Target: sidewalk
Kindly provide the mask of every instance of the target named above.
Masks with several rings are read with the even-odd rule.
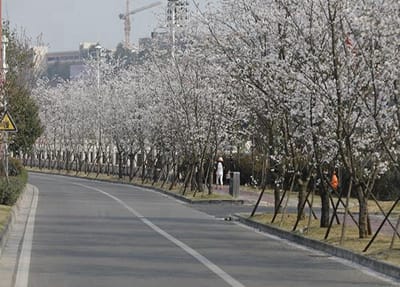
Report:
[[[239,196],[237,199],[244,200],[246,203],[251,204],[255,204],[257,201],[260,195],[261,191],[259,190],[250,191],[246,190],[240,189]],[[270,207],[274,206],[274,197],[272,194],[265,192],[261,200],[260,205]],[[216,185],[213,185],[213,192],[218,194],[225,195],[229,195],[229,185],[225,185],[220,189],[218,189]],[[290,199],[289,197],[288,207],[289,206],[293,207],[297,206],[297,194],[292,194]],[[285,200],[283,204],[286,202]]]
[[[14,211],[13,217],[8,230],[3,236],[6,237],[7,242],[3,248],[0,260],[0,287],[5,287],[14,286],[15,277],[15,273],[18,263],[18,258],[27,220],[31,209],[34,191],[33,192],[34,187],[28,184],[26,189],[19,199],[17,204],[13,207]]]

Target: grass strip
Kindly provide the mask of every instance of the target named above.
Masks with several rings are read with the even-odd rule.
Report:
[[[327,240],[324,240],[324,238],[327,228],[321,228],[319,220],[312,219],[310,226],[307,226],[308,222],[308,216],[301,220],[296,231],[292,231],[295,233],[302,236],[320,241],[349,250],[355,253],[361,254],[379,260],[398,266],[400,266],[400,239],[396,238],[392,249],[390,249],[390,245],[392,238],[392,234],[386,232],[379,235],[368,251],[364,253],[362,251],[368,243],[371,237],[362,239],[358,238],[358,228],[352,224],[346,225],[345,239],[343,245],[339,244],[340,240],[342,225],[333,225],[329,236]],[[257,222],[291,232],[297,218],[297,214],[285,214],[281,225],[281,215],[278,215],[274,223],[271,223],[274,214],[257,214],[251,219]]]

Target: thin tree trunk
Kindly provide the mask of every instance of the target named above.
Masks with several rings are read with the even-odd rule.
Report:
[[[118,156],[118,178],[121,179],[123,178],[123,164],[122,153],[119,149],[117,152]]]
[[[187,186],[188,186],[191,179],[192,168],[191,170],[191,167],[185,178],[183,188],[182,195],[185,195],[186,193]]]
[[[367,199],[362,190],[362,186],[358,185],[356,188],[358,197],[359,205],[359,238],[367,238],[368,236],[368,204]]]
[[[296,177],[296,173],[294,171],[293,176],[291,181],[291,185],[289,190],[287,194],[287,198],[285,203],[285,207],[284,205],[281,218],[279,225],[280,226],[282,225],[284,218],[285,213],[287,209],[288,204],[290,199],[290,194],[291,194],[293,190]]]
[[[352,183],[352,178],[350,178],[350,184],[348,192],[346,198],[346,202],[344,215],[342,229],[341,233],[340,242],[339,244],[342,245],[344,240],[346,228],[346,221],[347,215],[349,212],[349,204],[350,196],[352,189],[353,181]]]
[[[305,183],[300,179],[299,178],[299,182],[301,186],[300,190],[298,194],[298,203],[297,207],[298,215],[298,219],[301,220],[305,218],[305,206],[307,198],[306,195],[307,189],[310,181],[310,177],[308,177]]]
[[[309,230],[311,225],[312,216],[314,197],[315,186],[313,186],[311,192],[311,201],[310,205],[309,216],[308,220],[307,227],[304,232],[304,233],[308,233]]]
[[[274,186],[274,213],[277,214],[282,212],[281,199],[281,191],[280,186],[277,182]]]

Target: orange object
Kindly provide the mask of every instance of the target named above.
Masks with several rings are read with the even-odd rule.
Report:
[[[331,179],[331,185],[334,190],[337,190],[339,182],[338,183],[338,179],[335,172],[334,172]]]

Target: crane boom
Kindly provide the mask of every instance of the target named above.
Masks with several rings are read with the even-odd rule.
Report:
[[[162,4],[161,1],[159,1],[148,5],[135,9],[129,12],[128,15],[132,15],[145,10],[150,9],[157,6]]]
[[[123,20],[124,20],[124,27],[125,37],[124,42],[125,48],[130,48],[130,40],[131,26],[130,15],[132,15],[157,6],[163,3],[160,1],[155,2],[145,6],[135,9],[131,11],[129,7],[129,1],[131,0],[126,0],[126,12],[123,14],[119,14],[119,18]]]

